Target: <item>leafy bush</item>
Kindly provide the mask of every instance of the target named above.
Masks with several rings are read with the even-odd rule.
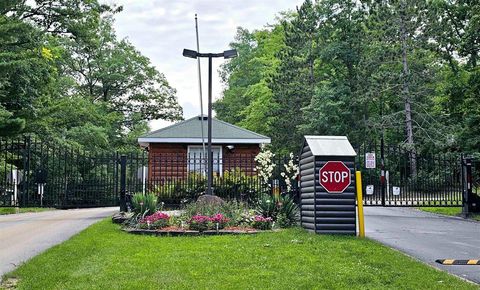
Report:
[[[199,173],[195,172],[190,172],[185,180],[170,180],[166,181],[163,185],[156,187],[153,192],[156,195],[162,200],[168,203],[180,204],[184,200],[190,202],[195,199],[202,194],[206,190],[207,182],[206,178]]]
[[[137,193],[132,196],[132,204],[134,213],[139,214],[152,214],[156,212],[157,208],[157,196],[153,194],[146,194],[144,195],[140,193]]]
[[[189,223],[189,229],[193,230],[202,231],[208,230],[210,221],[210,219],[208,216],[200,215],[196,215],[192,216],[188,223]]]
[[[271,217],[275,221],[276,221],[279,227],[287,227],[295,225],[298,219],[298,206],[294,203],[293,199],[288,195],[279,195],[273,196],[266,194],[262,194],[258,199],[255,204],[255,212],[260,215],[266,218]]]
[[[281,196],[280,194],[277,204],[278,209],[279,207],[277,218],[276,216],[276,221],[279,227],[283,228],[293,226],[297,223],[298,219],[298,211],[299,213],[298,207],[295,203],[292,197],[288,195]]]
[[[260,189],[260,185],[257,176],[248,175],[240,169],[236,168],[237,169],[227,170],[223,172],[222,176],[215,176],[213,182],[214,191],[216,195],[222,198],[234,199],[244,199],[249,200],[257,195]],[[154,193],[163,201],[179,204],[183,201],[191,202],[195,200],[206,191],[207,183],[206,177],[197,172],[190,172],[186,178],[181,180],[165,181],[164,185],[158,186],[154,189]]]
[[[253,221],[251,225],[252,225],[253,228],[261,230],[270,230],[272,227],[273,221],[271,217],[264,217],[260,215],[256,215],[258,216],[255,216]]]
[[[257,196],[258,192],[262,190],[257,175],[249,175],[244,172],[238,168],[233,169],[224,171],[222,176],[216,176],[214,179],[214,184],[213,184],[215,195],[216,195],[222,198],[248,200],[253,198]]]
[[[254,205],[255,205],[255,212],[259,215],[263,216],[264,217],[276,217],[278,211],[276,203],[275,198],[268,194],[263,194],[258,197],[258,198]]]

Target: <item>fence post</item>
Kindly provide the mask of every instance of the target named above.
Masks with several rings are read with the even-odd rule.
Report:
[[[126,174],[127,156],[125,155],[121,155],[120,160],[120,211],[122,212],[127,211],[126,200]]]
[[[462,214],[464,218],[468,217],[468,216],[470,212],[470,205],[472,194],[472,159],[469,157],[465,157],[467,158],[462,158],[463,186],[463,191]]]
[[[385,172],[385,166],[384,147],[384,142],[383,135],[382,135],[380,148],[381,160],[381,200],[382,206],[385,206],[386,204],[386,182],[385,177],[386,179]]]
[[[25,136],[24,139],[24,147],[22,159],[23,159],[23,183],[20,201],[19,206],[28,206],[29,202],[29,198],[30,176],[30,169],[31,147],[31,136]]]

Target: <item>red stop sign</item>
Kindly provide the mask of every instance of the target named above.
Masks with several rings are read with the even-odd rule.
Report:
[[[319,178],[320,184],[324,187],[327,192],[332,193],[342,193],[351,183],[351,174],[350,170],[343,162],[339,161],[328,161],[319,171]]]

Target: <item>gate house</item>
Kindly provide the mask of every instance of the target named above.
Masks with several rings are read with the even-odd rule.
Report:
[[[356,209],[354,165],[356,153],[346,136],[305,136],[299,162],[300,164],[300,183],[301,225],[306,229],[315,233],[330,234],[356,234]],[[340,161],[347,166],[350,171],[350,175],[351,183],[337,192],[333,192],[329,193],[320,183],[320,169],[329,161]]]
[[[207,116],[197,116],[150,133],[137,139],[140,146],[149,150],[148,177],[149,182],[161,183],[172,180],[178,180],[187,178],[190,172],[206,172],[207,155],[203,153],[202,142],[202,121],[204,142],[207,142]],[[212,143],[213,167],[214,175],[221,176],[226,171],[238,169],[249,175],[254,175],[255,162],[254,158],[260,151],[260,144],[270,144],[270,138],[265,136],[220,120],[212,118]]]

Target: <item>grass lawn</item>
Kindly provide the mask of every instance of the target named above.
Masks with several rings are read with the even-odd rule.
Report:
[[[420,210],[433,213],[446,215],[453,216],[461,216],[462,211],[462,207],[419,207]],[[480,221],[480,214],[471,214],[470,218],[475,220]]]
[[[159,237],[131,235],[118,230],[118,226],[105,219],[63,243],[34,258],[4,278],[17,278],[19,289],[163,289],[167,288],[188,289],[330,289],[338,288],[375,289],[441,289],[479,289],[475,286],[448,274],[432,268],[370,240],[362,240],[352,237],[312,235],[298,228],[275,233],[271,232],[248,236]]]
[[[0,215],[14,214],[19,213],[36,212],[40,212],[44,211],[55,210],[52,208],[47,208],[29,207],[25,208],[11,207],[0,207]]]

